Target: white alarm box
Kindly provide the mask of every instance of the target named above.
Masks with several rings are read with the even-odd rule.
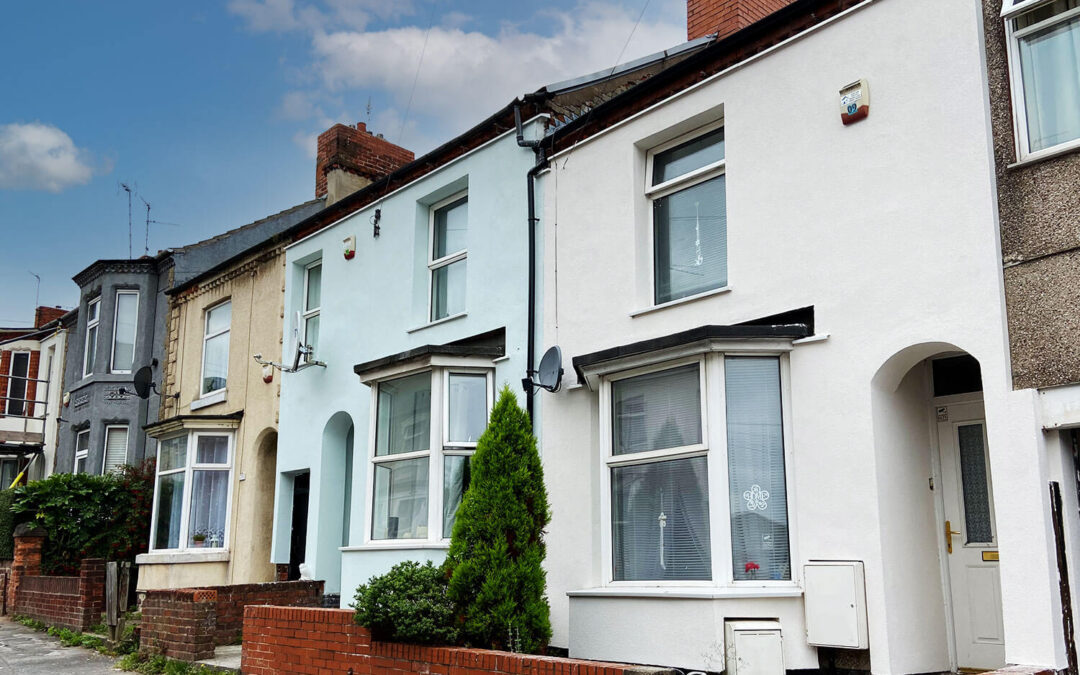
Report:
[[[868,641],[864,567],[861,561],[809,561],[804,568],[804,602],[807,638],[808,644],[812,646],[854,649],[868,649]]]
[[[736,620],[725,622],[726,670],[726,675],[784,675],[785,671],[783,656],[781,628],[779,622],[774,620]]]

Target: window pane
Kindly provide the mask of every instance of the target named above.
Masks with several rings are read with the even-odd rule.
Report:
[[[307,269],[307,289],[305,303],[305,311],[319,308],[321,303],[321,264]]]
[[[226,302],[212,309],[207,312],[206,325],[206,335],[211,335],[230,328],[231,320],[231,302]]]
[[[1030,150],[1037,151],[1080,138],[1080,16],[1019,39],[1020,55]]]
[[[159,445],[159,452],[160,456],[158,464],[158,471],[162,472],[177,469],[184,468],[187,463],[186,457],[187,441],[187,436],[181,436],[162,441]]]
[[[205,394],[225,388],[227,383],[229,348],[229,340],[230,334],[226,332],[205,341],[204,346],[203,379],[201,393]]]
[[[30,356],[28,352],[13,352],[11,357],[9,378],[6,378],[8,386],[7,414],[20,416],[26,414],[26,408],[24,401],[26,397],[28,372]]]
[[[98,321],[99,315],[100,305],[100,301],[96,300],[88,304],[88,324]]]
[[[135,342],[138,295],[133,293],[117,293],[116,320],[114,328],[114,342],[112,368],[114,370],[128,371],[132,369]]]
[[[468,197],[463,198],[435,211],[434,223],[433,259],[438,259],[465,249],[468,220]]]
[[[727,403],[728,464],[732,551],[735,580],[789,580],[791,576],[789,552],[784,454],[779,371],[779,360],[775,358],[730,357],[725,360]]]
[[[0,488],[8,490],[18,475],[18,460],[2,460],[0,463]]]
[[[443,522],[442,537],[448,539],[451,535],[457,510],[469,485],[470,479],[470,457],[464,456],[449,456],[444,456],[443,499]]]
[[[475,443],[486,428],[488,420],[487,401],[487,379],[485,375],[450,374],[449,379],[448,425],[449,429],[448,441]]]
[[[985,448],[982,424],[960,425],[957,430],[961,465],[964,510],[966,526],[966,539],[968,543],[993,543],[990,506],[989,482],[986,470]]]
[[[312,353],[307,360],[315,360],[315,352],[318,344],[320,321],[320,315],[317,314],[305,320],[304,331],[304,343],[312,349]]]
[[[180,530],[185,474],[179,473],[158,477],[156,500],[157,516],[156,530],[154,536],[154,549],[174,549],[180,547]]]
[[[108,428],[106,434],[104,469],[105,473],[116,471],[127,462],[128,428]]]
[[[201,534],[205,537],[201,547],[218,548],[225,546],[225,524],[227,505],[229,472],[218,470],[195,470],[193,474],[193,479],[188,529],[189,533],[187,546],[197,546],[194,537]]]
[[[428,457],[422,457],[417,459],[380,463],[375,465],[374,478],[373,539],[405,539],[426,538],[428,533]]]
[[[659,184],[724,159],[725,146],[724,141],[724,131],[722,127],[669,150],[655,154],[653,161],[653,185]]]
[[[725,176],[722,175],[654,201],[655,300],[658,304],[725,286],[727,282],[727,257]]]
[[[463,312],[465,308],[465,282],[466,260],[460,260],[454,263],[433,270],[431,307],[432,311],[431,320],[433,321]]]
[[[431,376],[429,372],[419,374],[378,384],[378,402],[376,436],[376,455],[381,456],[428,450],[430,445],[430,398]]]
[[[198,436],[196,464],[228,464],[228,436]]]
[[[84,368],[84,376],[93,372],[96,362],[97,340],[98,326],[93,326],[88,329],[86,350]]]
[[[699,371],[697,363],[677,368],[615,381],[612,386],[614,454],[618,455],[699,444],[702,440]]]
[[[707,461],[703,457],[612,468],[612,510],[613,580],[711,580],[711,562],[708,505]]]
[[[86,473],[86,467],[88,459],[86,455],[77,458],[75,464],[74,473],[78,474],[81,473]]]

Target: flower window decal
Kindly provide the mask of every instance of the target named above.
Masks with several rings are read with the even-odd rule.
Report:
[[[743,492],[743,498],[746,502],[748,510],[753,511],[766,510],[768,505],[767,502],[770,496],[769,491],[762,489],[760,485],[754,483],[750,489]]]

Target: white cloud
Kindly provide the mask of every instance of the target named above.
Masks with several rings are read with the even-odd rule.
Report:
[[[29,189],[59,192],[68,187],[88,183],[94,172],[87,152],[77,147],[67,134],[55,126],[34,121],[34,123],[0,125],[0,189]]]

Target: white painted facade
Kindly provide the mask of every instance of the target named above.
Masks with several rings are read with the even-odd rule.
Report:
[[[542,181],[544,208],[544,341],[562,347],[568,376],[561,392],[544,396],[543,454],[553,514],[547,542],[554,645],[568,646],[572,656],[722,671],[725,618],[779,620],[787,669],[818,668],[818,650],[807,644],[803,614],[802,565],[815,559],[864,562],[871,667],[874,673],[940,672],[966,665],[956,646],[943,526],[942,474],[935,407],[960,405],[968,399],[931,399],[927,358],[966,352],[980,363],[999,564],[1005,662],[1064,668],[1065,662],[1047,482],[1064,471],[1061,450],[1046,445],[1037,393],[1011,390],[979,3],[966,0],[877,0],[866,3],[727,72],[721,73],[555,156]],[[579,383],[570,362],[577,356],[708,325],[730,325],[813,305],[818,341],[760,345],[781,355],[792,579],[787,582],[733,582],[730,577],[694,584],[612,582],[606,455],[610,424],[604,381]],[[645,195],[648,151],[686,133],[721,120],[726,130],[727,290],[654,309],[651,205]],[[873,92],[869,119],[847,127],[841,125],[838,90],[863,77]],[[724,466],[710,467],[710,516],[727,519]],[[717,381],[706,382],[710,425],[722,404]],[[672,358],[668,352],[623,362],[623,370]],[[712,349],[744,350],[757,345],[731,342],[710,345]],[[713,447],[709,462],[722,462],[721,449]],[[731,562],[715,565],[730,576]]]
[[[274,376],[282,377],[272,562],[289,563],[294,490],[297,476],[308,474],[309,487],[305,559],[314,578],[326,580],[326,593],[341,593],[342,606],[350,606],[356,587],[404,560],[443,560],[449,545],[429,521],[427,534],[404,541],[373,538],[371,516],[374,426],[372,387],[355,374],[353,366],[426,345],[440,345],[505,328],[505,355],[499,358],[424,360],[389,369],[394,377],[453,366],[489,373],[490,396],[509,383],[521,400],[520,381],[525,372],[527,299],[527,225],[526,174],[535,162],[533,150],[518,146],[512,129],[287,249],[283,359],[292,363],[292,338],[298,311],[303,318],[313,313],[303,304],[305,270],[321,259],[320,331],[315,357],[327,365]],[[464,311],[437,321],[430,321],[431,209],[462,193],[468,193]],[[435,514],[442,499],[440,449],[433,438],[429,497]],[[354,237],[355,258],[344,259],[346,237]],[[539,132],[542,119],[526,122],[526,138]],[[437,386],[431,390],[437,407],[446,390]],[[431,418],[435,435],[442,431],[441,417]],[[378,237],[373,234],[376,208],[380,211]]]
[[[35,443],[40,442],[42,446],[42,455],[34,459],[27,472],[28,480],[37,480],[49,476],[54,470],[58,421],[61,414],[62,400],[62,385],[67,333],[66,329],[54,328],[46,332],[34,333],[25,338],[5,343],[0,349],[13,353],[39,353],[36,385],[33,405],[26,399],[24,417],[0,416],[0,439],[7,432],[32,435]],[[0,401],[0,413],[7,408],[8,401]],[[15,463],[15,454],[3,457]],[[1,487],[6,490],[8,484]]]

